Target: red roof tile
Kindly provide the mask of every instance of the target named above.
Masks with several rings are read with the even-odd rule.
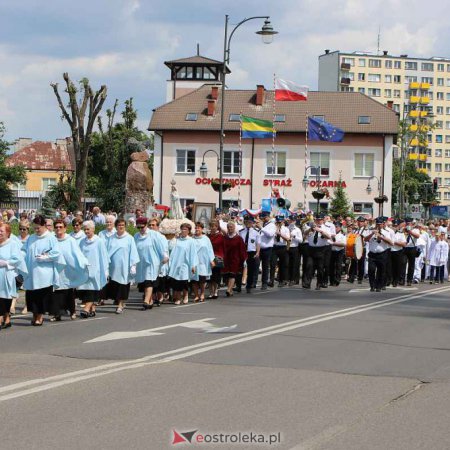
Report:
[[[74,171],[74,165],[73,158],[70,157],[68,147],[61,145],[57,145],[51,142],[36,141],[11,155],[7,160],[7,165],[12,166],[17,166],[21,165],[30,170],[52,170],[59,171],[64,169],[70,171]]]

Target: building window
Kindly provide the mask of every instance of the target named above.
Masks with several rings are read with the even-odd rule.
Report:
[[[46,191],[49,190],[50,187],[57,184],[57,179],[55,178],[42,178],[42,190]]]
[[[437,64],[437,71],[442,71],[443,73],[444,69],[444,64]]]
[[[375,59],[369,59],[369,67],[374,68],[381,68],[381,60]]]
[[[185,119],[187,121],[197,121],[198,115],[197,113],[187,113]]]
[[[401,94],[401,91],[399,90],[394,90],[394,98],[400,98]]]
[[[436,135],[435,138],[435,142],[437,143],[441,143],[443,142],[443,138],[442,135]]]
[[[359,89],[358,87],[358,92],[364,94],[365,94],[365,88],[364,87],[360,87]]]
[[[182,209],[186,209],[188,207],[186,206],[192,205],[195,201],[195,199],[191,198],[180,198],[180,202]]]
[[[444,86],[444,78],[437,78],[437,85],[440,86]]]
[[[426,167],[427,171],[431,171],[432,167],[431,163],[426,163]]]
[[[450,164],[448,163],[447,163],[444,165],[445,169],[446,172],[450,172]]]
[[[274,118],[274,122],[280,122],[284,123],[286,120],[286,115],[284,114],[275,114]]]
[[[405,69],[408,70],[417,70],[417,62],[405,61]]]
[[[384,96],[387,98],[391,98],[392,96],[392,90],[390,89],[385,89],[384,92]]]
[[[233,175],[241,173],[241,155],[239,151],[224,151],[223,153],[224,157],[223,162],[223,170],[224,174],[231,174]]]
[[[320,202],[319,205],[319,212],[321,212],[326,213],[328,210],[328,203],[326,202]],[[317,213],[317,201],[312,201],[314,202],[309,202],[308,210],[313,212],[316,213]]]
[[[276,152],[268,151],[266,154],[266,175],[286,175],[286,152],[282,152],[274,151]]]
[[[439,120],[438,119],[435,123],[435,128],[438,129],[442,129],[443,127],[443,121]]]
[[[385,82],[387,83],[391,83],[392,81],[392,76],[390,75],[385,75]]]
[[[435,149],[435,157],[442,157],[442,149]]]
[[[15,183],[13,184],[11,189],[14,190],[24,190],[26,189],[26,185],[21,183]]]
[[[406,83],[417,82],[417,76],[405,76],[405,81]]]
[[[182,150],[176,149],[176,169],[177,173],[190,173],[195,174],[195,150]]]
[[[365,81],[365,73],[358,73],[358,81]]]
[[[393,110],[398,113],[400,112],[400,104],[398,104],[394,103],[393,106]]]
[[[237,114],[233,113],[229,115],[229,121],[232,122],[240,122],[241,118],[240,114]]]
[[[422,77],[421,80],[422,83],[429,83],[431,85],[435,84],[434,83],[434,79],[431,77]]]
[[[434,71],[434,64],[432,63],[422,63],[421,67],[423,71]]]
[[[450,135],[446,135],[445,138],[445,143],[448,143],[446,144],[450,143]]]
[[[364,58],[360,58],[359,57],[358,62],[359,67],[365,67],[366,65],[366,60]]]
[[[441,192],[435,192],[436,199],[440,200],[441,198]]]
[[[440,177],[438,177],[436,178],[438,186],[441,186],[442,184],[442,178]]]
[[[432,154],[432,150],[429,148],[426,149],[427,155],[428,156],[430,156],[431,158]]]
[[[444,193],[444,198],[445,200],[449,200],[450,198],[450,192],[446,191]]]
[[[369,116],[358,116],[358,124],[370,124],[371,122],[371,117]]]
[[[381,75],[379,74],[373,74],[369,73],[368,76],[368,81],[371,82],[380,82],[381,80]]]
[[[445,156],[446,158],[450,158],[450,149],[446,149],[445,152]]]
[[[354,213],[364,213],[368,214],[373,215],[373,204],[371,203],[354,203],[353,205],[353,209]]]
[[[370,96],[377,97],[381,96],[381,89],[369,88],[368,89],[368,95]]]
[[[355,176],[360,177],[370,177],[374,175],[374,154],[364,153],[360,154],[356,154],[354,159],[355,163],[354,170]]]
[[[317,171],[316,167],[320,167],[320,176],[329,176],[330,172],[330,153],[326,152],[310,152],[310,161],[311,167],[310,171],[312,177],[317,175]]]
[[[401,83],[401,76],[399,75],[394,75],[394,83]]]
[[[449,186],[450,184],[450,178],[445,178],[444,180],[444,184],[445,186]]]
[[[401,69],[401,61],[394,61],[394,68],[397,69]]]
[[[228,211],[231,208],[241,208],[241,201],[236,199],[223,199],[223,201],[222,202],[224,211]]]
[[[391,69],[392,67],[392,60],[386,60],[385,63],[385,68]]]
[[[444,100],[444,93],[442,92],[437,92],[436,95],[436,99],[439,100]]]
[[[435,171],[437,172],[441,172],[442,170],[442,164],[440,163],[435,163]]]
[[[351,66],[354,66],[355,61],[354,58],[352,58],[344,57],[343,59],[343,63],[348,64]]]

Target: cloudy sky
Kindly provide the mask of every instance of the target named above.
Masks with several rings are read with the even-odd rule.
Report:
[[[274,28],[280,32],[273,44],[265,46],[254,32],[261,28],[262,21],[253,20],[239,28],[232,40],[230,69],[232,73],[227,80],[229,88],[252,88],[259,83],[271,88],[274,71],[278,76],[317,88],[318,56],[327,48],[331,50],[377,52],[377,28],[381,27],[381,49],[393,54],[407,53],[411,56],[450,56],[450,32],[444,19],[448,14],[446,3],[436,0],[411,0],[407,2],[395,0],[279,0],[270,2],[258,0],[237,1],[157,0],[0,0],[0,119],[7,127],[7,138],[30,137],[36,140],[51,140],[69,135],[67,124],[61,120],[50,82],[63,82],[62,73],[68,71],[73,80],[89,77],[94,89],[105,83],[108,87],[107,107],[117,98],[122,102],[132,96],[138,111],[139,126],[146,129],[153,108],[165,102],[166,84],[169,74],[163,61],[195,55],[198,42],[201,55],[221,60],[223,49],[224,15],[229,14],[231,24],[235,24],[244,18],[256,15],[270,15]]]

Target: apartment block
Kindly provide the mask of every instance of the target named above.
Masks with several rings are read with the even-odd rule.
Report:
[[[418,170],[428,173],[432,179],[437,178],[439,187],[437,195],[442,204],[450,205],[450,58],[437,57],[423,58],[415,58],[404,55],[394,56],[385,51],[378,55],[360,52],[349,53],[327,50],[319,58],[319,91],[358,92],[366,95],[398,112],[400,119],[406,121],[413,137],[408,143],[408,158],[415,161]],[[420,136],[426,135],[425,139],[414,138],[414,131],[421,131]],[[435,125],[434,130],[429,127],[430,123]]]

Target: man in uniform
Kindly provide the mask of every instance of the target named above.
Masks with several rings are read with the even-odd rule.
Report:
[[[329,277],[330,281],[330,286],[339,286],[341,280],[342,272],[342,268],[344,260],[345,255],[346,237],[342,231],[342,223],[336,221],[334,225],[335,226],[336,234],[332,238],[333,244],[331,248],[330,271]]]
[[[407,286],[411,286],[413,281],[415,266],[415,262],[417,255],[417,240],[420,236],[420,230],[412,225],[413,219],[411,218],[405,218],[406,228],[405,227],[406,234],[406,245],[404,251],[406,259],[407,269],[407,274],[406,278],[407,282]]]
[[[240,237],[243,239],[247,253],[247,258],[246,262],[247,266],[247,271],[246,292],[251,294],[251,289],[255,281],[255,275],[257,276],[260,251],[260,242],[261,238],[259,233],[253,226],[256,220],[251,216],[244,216],[244,223],[245,227],[239,233]],[[239,289],[242,283],[242,277],[239,281]]]
[[[331,218],[329,215],[325,215],[324,220],[324,225],[327,229],[331,237],[324,251],[324,286],[322,287],[327,287],[330,276],[330,266],[333,238],[336,234],[335,226],[331,220]]]
[[[359,260],[355,258],[351,260],[349,271],[349,275],[348,280],[352,284],[355,280],[357,277],[358,284],[362,284],[364,276],[364,272],[366,255],[366,249],[364,245],[363,254]],[[353,233],[360,235],[364,238],[368,236],[370,232],[367,228],[367,221],[365,217],[359,216],[357,219],[356,227],[354,227]]]
[[[288,266],[288,256],[287,245],[290,240],[290,235],[288,227],[285,224],[285,218],[282,214],[275,217],[276,231],[271,259],[270,274],[270,281],[268,285],[272,288],[274,286],[275,276],[275,271],[278,264],[278,286],[282,287],[286,285]]]
[[[391,256],[392,278],[392,283],[393,287],[397,287],[399,285],[405,285],[405,261],[404,248],[406,245],[406,239],[404,231],[404,221],[401,219],[395,219],[393,222],[394,231],[393,244],[390,255]]]
[[[292,286],[299,283],[300,277],[300,246],[303,242],[302,233],[298,227],[296,223],[297,219],[297,215],[290,215],[288,219],[288,225],[290,236],[290,243],[288,252],[289,256],[289,268],[288,272],[289,286]]]
[[[262,284],[261,289],[266,290],[268,286],[270,270],[270,264],[276,231],[277,231],[275,221],[270,216],[270,212],[264,211],[259,214],[260,219],[256,224],[256,228],[259,232],[260,236],[260,257],[262,269]]]

